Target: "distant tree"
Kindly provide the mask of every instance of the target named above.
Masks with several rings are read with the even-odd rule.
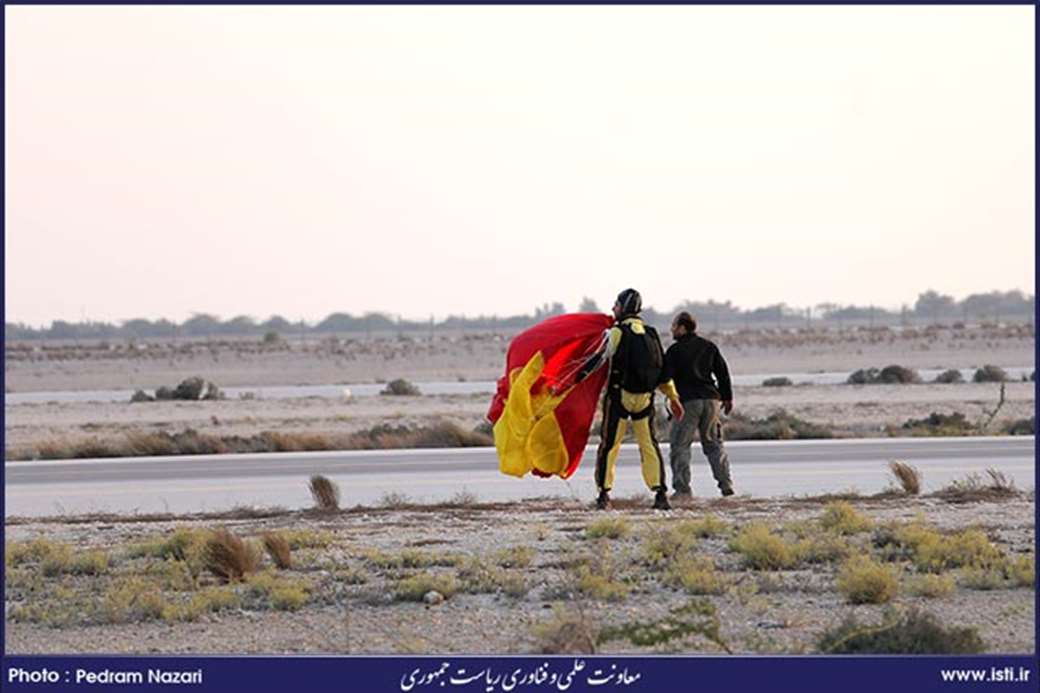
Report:
[[[227,334],[246,334],[258,332],[258,327],[256,322],[251,316],[237,316],[221,325],[221,332]]]
[[[947,317],[956,314],[956,303],[952,296],[940,294],[933,290],[929,290],[920,294],[914,306],[914,314],[920,317],[927,318],[933,320],[943,317]]]
[[[191,318],[185,321],[182,326],[184,333],[190,336],[207,336],[220,333],[220,320],[215,316],[208,314],[194,313]]]
[[[585,296],[581,301],[578,312],[601,312],[596,302],[592,298]]]
[[[535,320],[539,321],[556,315],[560,315],[566,312],[563,303],[555,302],[551,304],[544,304],[542,306],[535,309]]]
[[[281,316],[273,315],[266,321],[259,326],[266,331],[285,332],[291,331],[293,327],[291,323]]]

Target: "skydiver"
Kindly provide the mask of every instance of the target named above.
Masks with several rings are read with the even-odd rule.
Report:
[[[631,419],[640,454],[643,479],[651,491],[655,493],[654,508],[664,510],[671,509],[666,495],[667,487],[663,458],[653,430],[654,406],[654,390],[658,389],[668,398],[671,411],[676,420],[683,417],[684,409],[672,380],[662,380],[664,361],[663,350],[655,328],[644,324],[639,315],[641,311],[641,295],[632,288],[620,292],[613,307],[615,322],[607,331],[604,346],[583,365],[578,375],[579,381],[605,363],[609,363],[609,373],[603,401],[602,423],[595,472],[598,495],[595,506],[607,510],[610,506],[610,492],[614,481],[616,461],[625,432],[627,420]]]

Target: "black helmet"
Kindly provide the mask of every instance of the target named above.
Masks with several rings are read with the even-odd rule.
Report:
[[[642,306],[641,297],[640,293],[634,289],[628,288],[621,292],[617,298],[617,304],[620,308],[621,314],[626,315],[638,314],[641,310]]]

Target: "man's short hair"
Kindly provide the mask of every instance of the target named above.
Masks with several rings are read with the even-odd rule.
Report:
[[[687,311],[682,311],[676,316],[675,320],[678,325],[685,327],[689,333],[696,333],[697,323],[694,317]]]

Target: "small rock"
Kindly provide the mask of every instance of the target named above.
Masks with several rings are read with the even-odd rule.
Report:
[[[426,604],[438,604],[444,601],[444,596],[440,593],[435,590],[431,590],[424,595],[423,600]]]

